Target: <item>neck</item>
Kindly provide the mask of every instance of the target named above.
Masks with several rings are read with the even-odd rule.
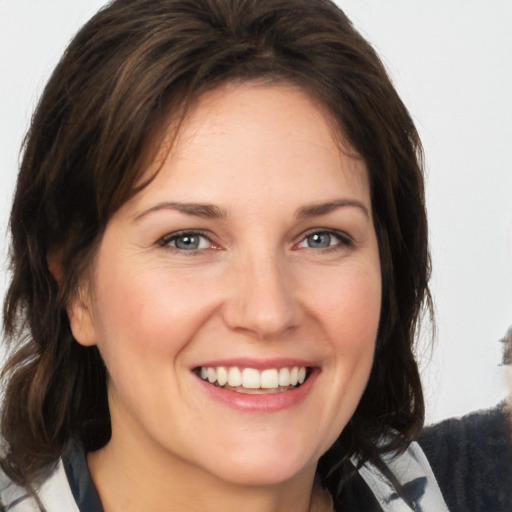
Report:
[[[197,466],[138,440],[121,439],[113,434],[112,439],[103,449],[88,454],[88,462],[92,477],[99,494],[105,512],[133,512],[143,510],[163,512],[178,510],[185,512],[233,512],[241,510],[245,512],[283,512],[287,511],[306,512],[310,510],[315,467],[308,467],[289,480],[283,482],[267,484],[235,483],[221,479]]]

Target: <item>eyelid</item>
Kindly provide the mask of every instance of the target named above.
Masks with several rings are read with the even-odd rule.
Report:
[[[344,231],[339,230],[330,228],[312,228],[301,234],[294,246],[297,246],[306,240],[310,236],[316,234],[328,234],[337,238],[341,243],[324,248],[316,249],[313,250],[326,250],[338,248],[340,246],[346,247],[354,245],[355,241],[351,236]]]
[[[215,245],[211,238],[205,231],[198,229],[185,229],[169,233],[163,236],[157,241],[157,246],[181,252],[188,252],[190,253],[203,251],[207,249],[211,248]],[[190,236],[200,237],[209,241],[210,247],[206,248],[185,250],[170,246],[171,242],[187,235]]]

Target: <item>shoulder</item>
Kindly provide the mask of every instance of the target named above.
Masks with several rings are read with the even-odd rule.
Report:
[[[479,512],[509,512],[512,508],[512,454],[510,442],[509,420],[504,403],[495,408],[470,414],[462,418],[446,420],[436,425],[426,428],[420,436],[419,443],[426,454],[451,512]]]
[[[382,456],[383,467],[388,469],[384,474],[383,469],[367,464],[363,465],[358,471],[370,488],[377,499],[383,511],[396,512],[409,509],[437,512],[449,512],[447,508],[437,482],[426,457],[420,446],[416,442],[412,442],[404,452],[398,455],[392,454]],[[393,475],[395,481],[394,483],[389,479],[389,475]]]
[[[86,453],[84,447],[80,441],[70,440],[65,447],[63,455],[55,466],[40,483],[32,486],[31,492],[25,488],[17,485],[10,481],[6,475],[0,472],[0,512],[39,512],[43,507],[48,512],[102,512],[101,504],[88,469]]]
[[[449,512],[440,490],[426,457],[420,446],[413,441],[406,450],[398,455],[394,454],[385,454],[381,456],[380,463],[375,465],[367,462],[362,465],[358,464],[357,459],[352,459],[352,463],[357,470],[341,485],[341,493],[331,492],[335,498],[335,510],[363,510],[367,512],[402,512],[414,510],[421,510],[425,512]]]
[[[47,512],[59,512],[64,510],[67,512],[79,512],[76,503],[70,490],[67,477],[61,460],[44,481],[34,487],[33,492],[38,497],[36,498],[26,489],[11,482],[6,475],[2,473],[0,477],[0,500],[1,510],[12,512],[39,512],[41,509],[38,500],[45,508]]]

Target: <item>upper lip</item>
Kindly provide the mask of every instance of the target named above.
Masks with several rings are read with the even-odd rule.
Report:
[[[318,366],[314,362],[302,359],[292,358],[278,358],[266,359],[244,358],[233,358],[229,359],[222,359],[205,361],[194,365],[190,369],[194,369],[202,367],[227,367],[250,368],[261,370],[272,368],[278,369],[288,367],[311,367]]]

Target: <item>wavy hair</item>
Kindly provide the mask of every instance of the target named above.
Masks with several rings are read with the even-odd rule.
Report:
[[[422,310],[432,310],[428,284],[430,265],[424,197],[422,150],[417,131],[375,51],[331,0],[116,0],[104,7],[81,29],[70,44],[44,90],[27,135],[10,219],[12,280],[4,304],[4,334],[12,352],[3,372],[6,392],[0,421],[4,445],[1,465],[13,480],[26,486],[44,474],[60,456],[67,439],[81,435],[88,450],[105,445],[110,434],[105,367],[96,347],[83,347],[73,340],[65,306],[96,251],[110,217],[136,192],[140,176],[157,153],[167,128],[184,114],[202,93],[229,81],[263,80],[292,83],[317,98],[330,111],[339,131],[367,164],[382,271],[382,306],[374,363],[367,387],[352,418],[332,448],[322,457],[318,469],[326,480],[336,467],[343,471],[350,457],[379,464],[379,455],[385,451],[401,451],[416,436],[423,423],[424,403],[414,351],[415,333]],[[60,263],[58,282],[48,266],[56,257]]]

